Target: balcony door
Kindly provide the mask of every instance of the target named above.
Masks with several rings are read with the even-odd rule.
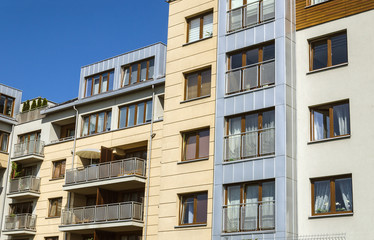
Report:
[[[40,151],[40,144],[41,133],[39,132],[33,132],[23,135],[22,134],[19,138],[19,144],[20,142],[22,146],[22,150],[25,151],[25,154],[30,154],[39,153]]]

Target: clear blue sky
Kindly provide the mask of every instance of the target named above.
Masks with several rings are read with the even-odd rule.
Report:
[[[80,71],[80,67],[104,59],[160,41],[166,43],[167,36],[168,4],[162,0],[21,0],[0,0],[0,83],[23,90],[23,100],[41,96],[56,102],[62,102],[77,97]]]

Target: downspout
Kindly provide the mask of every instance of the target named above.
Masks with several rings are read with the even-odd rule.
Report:
[[[149,146],[148,151],[147,158],[147,181],[146,198],[145,207],[144,226],[144,235],[143,239],[146,240],[147,238],[147,232],[148,216],[149,198],[150,178],[150,173],[151,163],[150,165],[151,160],[152,144],[152,140],[155,135],[153,132],[154,113],[155,105],[155,93],[154,84],[152,84],[152,113],[150,131]]]
[[[14,126],[13,124],[12,126],[12,130],[10,136],[9,150],[8,165],[4,175],[6,176],[5,181],[5,185],[3,191],[3,204],[1,213],[0,224],[0,235],[1,237],[3,227],[3,223],[4,213],[5,208],[8,182],[10,178],[10,173],[12,172],[8,170],[11,168],[11,156],[13,144]],[[3,179],[4,181],[4,178]]]

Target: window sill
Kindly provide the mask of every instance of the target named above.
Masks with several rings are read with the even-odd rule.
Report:
[[[323,68],[310,71],[305,74],[307,75],[315,73],[320,72],[321,72],[333,69],[342,67],[347,66],[348,66],[348,62],[346,63],[344,63],[328,67]]]
[[[320,5],[325,3],[328,2],[332,1],[333,0],[328,0],[326,1],[314,4],[309,5],[305,7],[305,9]]]
[[[317,215],[309,216],[308,219],[312,219],[325,218],[336,217],[340,217],[353,216],[353,212],[351,213],[341,213],[333,214]]]
[[[209,36],[211,37],[206,37],[195,41],[186,43],[181,46],[183,47],[196,43],[209,39],[213,38],[213,36]]]
[[[63,177],[58,177],[60,178],[55,178],[49,179],[49,181],[53,181],[62,180],[65,178]]]
[[[273,155],[260,156],[260,157],[249,158],[236,160],[230,161],[225,161],[222,163],[223,165],[232,164],[243,162],[251,161],[260,160],[268,158],[274,158],[275,156],[275,154],[271,154]]]
[[[331,138],[324,139],[320,140],[310,141],[306,144],[312,144],[326,142],[337,140],[350,138],[352,136],[350,135],[345,135],[347,136],[343,136]]]
[[[182,228],[188,228],[201,227],[205,227],[208,225],[206,224],[192,224],[188,225],[182,225],[174,226],[175,229]]]
[[[180,102],[180,104],[191,102],[193,101],[202,99],[210,97],[211,95],[210,94],[208,95],[199,97],[191,99],[185,100]]]
[[[208,157],[206,158],[202,158],[198,159],[188,160],[177,162],[177,164],[183,164],[195,162],[199,162],[202,161],[207,160],[210,158]]]
[[[53,217],[47,217],[44,219],[55,219],[60,218],[60,216],[57,216]]]
[[[274,233],[277,231],[273,230],[261,230],[259,231],[248,231],[234,232],[230,232],[224,233],[226,232],[221,233],[221,236],[227,236],[236,235],[253,234],[265,234]]]
[[[254,89],[250,90],[248,90],[244,91],[231,94],[228,94],[226,92],[224,98],[228,98],[244,94],[246,94],[258,91],[265,90],[270,88],[274,88],[275,86],[274,84],[272,85],[267,86]]]

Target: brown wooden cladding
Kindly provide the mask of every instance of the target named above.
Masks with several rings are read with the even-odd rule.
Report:
[[[309,6],[309,0],[296,0],[296,30],[300,30],[309,27],[324,23],[356,14],[370,10],[374,9],[374,0],[330,0],[313,6]]]

